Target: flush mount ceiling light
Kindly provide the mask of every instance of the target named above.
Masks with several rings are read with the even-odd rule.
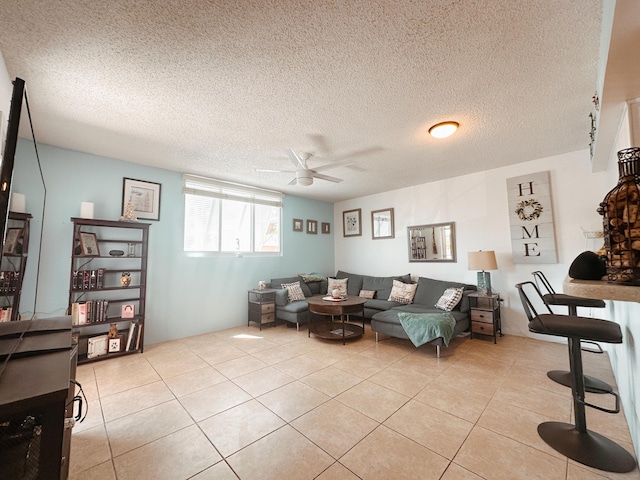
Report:
[[[456,131],[459,126],[458,122],[450,121],[439,123],[430,128],[429,132],[433,137],[438,138],[445,138],[450,136]]]

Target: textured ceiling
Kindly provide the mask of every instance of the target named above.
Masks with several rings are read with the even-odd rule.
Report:
[[[276,189],[295,195],[337,201],[587,148],[591,98],[596,89],[602,9],[601,0],[347,0],[338,1],[234,0],[137,0],[3,0],[0,5],[0,49],[10,75],[25,79],[39,142],[154,166]],[[380,147],[356,158],[359,169],[343,166],[322,173],[345,179],[339,185],[317,179],[310,187],[288,185],[293,174],[256,172],[260,169],[291,169],[284,149],[313,153],[308,166],[324,165],[349,152]],[[436,122],[452,119],[462,124],[456,135],[442,141],[428,137],[427,128]]]

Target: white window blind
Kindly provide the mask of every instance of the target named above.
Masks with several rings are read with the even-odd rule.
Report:
[[[184,174],[185,214],[184,249],[188,251],[218,252],[227,253],[279,253],[281,242],[282,193],[213,179]]]

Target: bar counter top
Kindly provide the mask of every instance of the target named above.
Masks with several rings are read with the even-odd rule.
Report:
[[[595,299],[634,302],[640,302],[640,286],[632,286],[610,283],[605,280],[579,280],[568,277],[563,281],[563,293],[576,296]]]

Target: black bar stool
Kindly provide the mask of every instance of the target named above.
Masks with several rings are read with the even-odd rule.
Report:
[[[536,285],[541,284],[547,293],[541,294],[542,299],[549,309],[549,313],[553,313],[550,307],[553,305],[558,306],[564,306],[568,307],[568,313],[573,316],[577,316],[577,307],[594,308],[604,308],[606,305],[603,300],[580,297],[558,293],[557,294],[542,271],[534,271],[532,273],[536,281]],[[584,375],[585,391],[593,393],[608,393],[612,391],[612,387],[607,383],[595,377],[588,375]],[[548,377],[560,384],[571,388],[572,375],[569,371],[554,370],[547,373]],[[588,342],[596,346],[597,350],[587,349],[582,350],[602,355],[603,351],[598,343]]]
[[[615,397],[616,409],[610,410],[586,402],[580,340],[595,341],[609,343],[622,343],[622,334],[618,323],[605,320],[570,315],[538,314],[524,289],[541,294],[534,282],[524,282],[516,285],[526,314],[529,320],[528,329],[534,333],[566,337],[568,341],[570,354],[570,373],[572,377],[572,390],[575,420],[575,425],[562,422],[543,422],[538,427],[538,434],[548,445],[564,455],[580,463],[602,470],[621,473],[635,470],[636,462],[632,455],[615,442],[595,432],[588,430],[586,426],[585,405],[609,413],[620,413],[619,396],[613,391],[608,393]]]

